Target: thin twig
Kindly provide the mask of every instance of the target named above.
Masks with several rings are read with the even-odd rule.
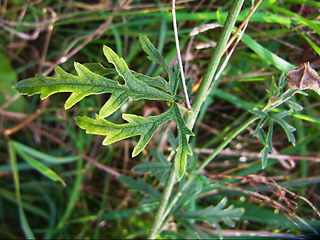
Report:
[[[17,93],[9,99],[0,107],[0,111],[4,110],[5,109],[15,102],[19,97],[20,97],[22,96],[18,93]]]
[[[39,19],[38,18],[36,14],[36,13],[32,12],[34,13],[35,23],[36,28],[32,34],[28,34],[21,32],[17,31],[10,27],[5,24],[4,21],[0,21],[0,27],[1,27],[8,32],[19,37],[20,38],[26,40],[33,40],[37,39],[40,33]],[[21,22],[22,19],[25,13],[25,9],[24,9],[19,16],[20,20],[18,20],[18,23]]]
[[[268,154],[268,158],[283,159],[292,158],[290,159],[297,160],[305,160],[313,162],[320,162],[320,158],[319,157],[301,156],[286,155],[280,154]],[[220,153],[221,155],[230,156],[239,156],[257,158],[261,158],[261,153],[256,152],[240,151],[233,151],[228,149],[226,150],[221,150]],[[215,150],[213,149],[195,149],[195,152],[198,153],[210,154]]]
[[[2,132],[4,136],[8,136],[18,131],[24,127],[26,125],[27,125],[39,116],[40,116],[42,112],[40,109],[35,112],[35,113],[31,115],[26,119],[14,127],[9,129],[7,129]]]
[[[260,231],[240,230],[220,230],[222,235],[228,237],[233,237],[236,239],[241,238],[241,236],[245,237],[250,236],[250,238],[254,237],[258,238],[263,237],[271,237],[274,239],[291,239],[304,240],[309,239],[305,237],[307,236],[301,236],[292,234],[276,233],[272,233],[264,231]],[[205,232],[213,234],[219,234],[218,230],[214,229],[213,230],[211,226],[207,226],[204,224],[202,225],[195,225],[199,230]]]
[[[63,63],[78,52],[84,47],[91,41],[94,39],[98,39],[108,28],[111,23],[113,16],[111,16],[103,23],[92,33],[88,35],[78,38],[77,41],[78,41],[85,38],[85,40],[71,51],[67,53],[62,56],[56,61],[49,66],[47,70],[41,74],[45,76],[51,73],[54,68],[54,66],[59,65]],[[118,8],[114,8],[113,12],[114,14],[118,12],[121,9],[129,4],[133,0],[128,0]],[[71,45],[73,46],[76,42],[72,42]],[[68,46],[67,49],[69,48]]]
[[[178,61],[180,69],[180,73],[183,87],[183,89],[186,101],[186,105],[189,110],[191,109],[191,107],[187,91],[187,88],[184,73],[182,62],[182,60],[180,50],[178,34],[176,18],[175,5],[175,0],[173,0],[172,3],[172,8],[173,26],[175,38],[176,47],[177,51]]]
[[[51,13],[52,17],[50,20],[51,20],[51,24],[48,27],[47,33],[45,39],[43,46],[43,50],[41,54],[40,61],[38,67],[38,73],[41,73],[43,65],[44,65],[48,49],[50,40],[51,38],[52,33],[54,26],[55,20],[56,22],[57,15],[52,9],[48,7],[49,8],[45,8],[41,11],[45,12],[49,11]]]

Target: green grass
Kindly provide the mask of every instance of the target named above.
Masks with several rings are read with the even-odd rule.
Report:
[[[0,14],[8,28],[0,27],[0,82],[1,86],[0,109],[1,128],[0,153],[0,237],[12,239],[21,238],[146,238],[152,225],[158,201],[158,192],[162,193],[164,184],[161,176],[168,173],[169,166],[163,163],[176,145],[175,130],[171,129],[173,136],[165,132],[165,127],[156,132],[146,150],[136,157],[131,159],[131,152],[139,138],[128,139],[108,146],[102,146],[102,137],[85,134],[74,122],[74,117],[85,115],[92,117],[108,99],[108,95],[90,96],[68,110],[64,110],[63,106],[68,94],[53,95],[49,100],[40,101],[38,95],[31,97],[20,97],[9,106],[16,94],[11,87],[19,80],[32,77],[37,73],[44,73],[47,67],[76,47],[82,47],[59,66],[71,73],[74,60],[81,63],[98,62],[110,67],[101,50],[103,44],[107,45],[126,61],[131,70],[152,76],[163,75],[163,69],[148,60],[139,43],[139,34],[146,34],[168,62],[172,62],[176,56],[170,2],[152,3],[145,1],[134,1],[126,8],[113,13],[111,8],[73,1],[37,1],[25,6],[25,0],[9,1]],[[194,153],[188,160],[187,170],[189,175],[175,187],[173,197],[178,196],[173,208],[165,225],[166,229],[158,238],[193,238],[216,237],[217,233],[203,221],[188,221],[179,216],[183,212],[194,212],[216,205],[227,195],[228,203],[245,210],[229,233],[236,235],[237,231],[242,235],[242,239],[249,239],[244,230],[252,231],[259,235],[260,231],[269,232],[263,239],[274,239],[275,234],[287,234],[291,236],[315,236],[314,230],[320,231],[319,216],[304,199],[290,195],[285,189],[306,198],[319,210],[319,164],[320,128],[319,95],[309,90],[304,91],[309,95],[296,94],[292,100],[304,107],[303,111],[290,113],[285,119],[295,128],[296,145],[289,143],[286,134],[280,126],[274,123],[273,136],[273,145],[280,156],[269,158],[265,170],[261,166],[261,157],[257,157],[263,146],[257,137],[253,135],[257,122],[247,127],[224,147],[223,142],[234,129],[238,129],[253,116],[247,111],[265,106],[268,100],[268,91],[272,91],[272,81],[278,82],[282,73],[299,66],[308,60],[318,72],[320,22],[318,18],[319,3],[315,1],[271,1],[264,1],[253,15],[245,33],[222,75],[202,105],[191,142]],[[190,38],[189,34],[192,29],[206,23],[223,23],[233,1],[192,1],[176,5],[181,50],[184,57]],[[201,33],[195,37],[192,47],[192,58],[189,63],[190,86],[195,85],[207,70],[213,52],[212,48],[196,50],[194,46],[205,41],[216,41],[222,31],[218,28]],[[166,110],[166,105],[161,102],[142,101],[129,103],[107,119],[121,124],[121,112],[142,115],[150,110],[155,115]],[[85,45],[81,46],[82,41],[99,28],[111,15],[113,18],[109,28]],[[38,22],[42,26],[40,34],[33,40],[22,39],[20,35],[9,33],[7,29],[31,35],[38,27]],[[282,154],[295,156],[294,166],[290,168],[277,160]],[[239,26],[250,10],[251,1],[245,1],[244,9],[240,13],[236,26]],[[146,161],[157,163],[161,171],[148,173],[142,164]],[[48,19],[52,19],[51,9],[57,15],[51,34],[48,30]],[[199,175],[193,171],[205,161],[210,162]],[[275,115],[289,109],[286,104],[272,110]],[[36,113],[39,108],[42,112],[30,122],[23,122],[30,116]],[[109,168],[123,176],[119,178],[108,174]],[[219,149],[211,162],[207,158],[214,149]],[[220,222],[222,229],[231,229],[227,222]],[[292,161],[285,158],[286,163]]]

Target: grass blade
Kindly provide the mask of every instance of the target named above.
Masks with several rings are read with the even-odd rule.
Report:
[[[9,142],[8,146],[10,159],[10,162],[12,166],[12,170],[14,179],[14,182],[16,194],[17,204],[18,202],[18,208],[20,220],[20,225],[23,231],[26,238],[29,239],[35,239],[35,237],[31,229],[27,219],[24,212],[21,200],[20,190],[20,186],[19,175],[17,168],[17,164],[16,153],[14,147],[12,146],[12,142]]]

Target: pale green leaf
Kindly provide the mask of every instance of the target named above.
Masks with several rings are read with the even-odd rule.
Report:
[[[155,77],[151,77],[138,73],[134,71],[130,70],[133,75],[138,79],[155,88],[164,92],[165,92],[169,93],[168,88],[169,90],[169,84],[166,80],[159,76]],[[103,76],[113,78],[118,75],[116,69],[110,68],[106,68],[99,63],[84,63],[86,64],[82,64],[91,71],[101,76]]]
[[[169,120],[170,120],[170,116],[166,114],[144,118],[136,115],[130,114],[123,114],[123,119],[129,122],[128,123],[120,124],[115,124],[104,119],[93,119],[85,116],[81,117],[76,117],[76,122],[79,127],[86,130],[86,133],[96,134],[101,135],[105,135],[106,137],[103,142],[104,146],[105,145],[111,144],[120,140],[135,136],[140,135],[140,138],[138,143],[135,147],[132,154],[133,157],[139,154],[145,147],[150,140],[153,134],[159,126]]]
[[[167,71],[170,82],[169,83],[161,77],[152,78],[135,72],[130,70],[123,58],[121,58],[110,48],[104,45],[103,50],[104,54],[108,61],[114,65],[115,70],[106,69],[100,64],[89,64],[83,65],[75,62],[74,67],[77,75],[68,73],[57,66],[55,67],[56,77],[48,77],[37,75],[33,78],[26,79],[21,81],[15,86],[16,90],[22,94],[33,95],[39,93],[42,99],[59,92],[72,92],[65,104],[66,109],[71,107],[85,97],[94,94],[112,93],[110,99],[103,105],[95,119],[87,117],[77,117],[76,122],[80,128],[85,129],[87,133],[102,135],[106,136],[102,144],[110,144],[120,140],[135,136],[140,136],[139,140],[132,152],[133,157],[137,155],[144,149],[159,126],[170,120],[175,120],[178,130],[178,146],[176,150],[175,163],[176,176],[179,181],[185,173],[187,156],[193,154],[188,143],[187,136],[193,134],[186,126],[178,107],[174,100],[177,87],[177,80],[179,77],[179,71],[175,67],[175,71],[165,63],[165,61],[149,40],[145,37],[141,37],[140,40],[144,50],[148,53],[150,58],[160,64]],[[169,110],[157,116],[151,116],[146,118],[131,114],[123,114],[122,117],[128,123],[116,124],[103,119],[118,110],[129,98],[136,100],[144,99],[153,100],[166,100],[171,106]]]
[[[55,93],[62,92],[70,92],[72,93],[65,103],[65,107],[66,109],[70,108],[85,97],[90,95],[97,94],[110,93],[112,94],[109,100],[102,108],[99,114],[100,118],[106,117],[118,109],[129,97],[135,100],[145,99],[154,100],[160,100],[173,101],[173,96],[169,92],[169,88],[165,91],[163,90],[166,86],[162,78],[156,78],[157,82],[153,84],[155,85],[160,82],[158,89],[150,85],[152,78],[145,77],[141,80],[142,77],[137,78],[129,69],[123,59],[118,57],[111,49],[105,46],[104,48],[104,52],[109,61],[114,64],[118,73],[125,81],[125,85],[120,85],[119,82],[102,76],[91,71],[83,65],[75,62],[74,65],[77,75],[74,75],[66,72],[57,66],[55,67],[56,77],[48,77],[37,75],[33,78],[26,79],[21,81],[16,84],[15,88],[20,94],[32,95],[40,93],[41,100]],[[95,71],[102,74],[101,70],[96,68]],[[146,83],[147,80],[150,84]]]
[[[158,128],[161,125],[172,119],[176,122],[178,130],[178,141],[179,145],[176,151],[175,162],[175,168],[178,180],[180,180],[184,174],[185,170],[187,156],[192,154],[186,135],[194,135],[186,126],[184,121],[181,116],[179,109],[176,103],[173,103],[169,110],[159,115],[155,116],[143,117],[131,114],[122,114],[123,119],[127,121],[127,123],[120,124],[116,124],[103,119],[99,119],[98,115],[95,120],[86,116],[80,117],[76,117],[76,122],[78,126],[86,131],[86,133],[95,134],[106,136],[103,142],[105,145],[114,143],[120,140],[135,136],[141,136],[137,144],[134,148],[132,154],[133,157],[139,154],[146,146],[154,133]]]
[[[179,120],[179,124],[183,124],[181,116],[179,117],[180,111],[176,117],[178,107],[174,103],[168,111],[156,116],[143,117],[131,114],[123,114],[122,117],[129,123],[119,124],[115,124],[104,119],[94,119],[87,117],[76,117],[76,122],[80,128],[85,129],[87,133],[91,133],[101,135],[106,135],[106,137],[102,144],[107,145],[123,139],[135,136],[140,135],[140,139],[133,151],[133,157],[140,153],[149,141],[154,133],[160,125],[172,119],[176,120],[179,119]],[[180,132],[184,132],[188,134],[193,134],[190,130],[185,127],[181,126],[182,130]],[[181,136],[181,144],[187,143],[185,137]]]
[[[266,61],[274,66],[280,70],[284,72],[287,72],[296,68],[294,65],[281,58],[264,47],[258,43],[250,37],[248,35],[244,34],[241,39],[241,41],[245,44],[257,54],[262,58],[266,60]]]

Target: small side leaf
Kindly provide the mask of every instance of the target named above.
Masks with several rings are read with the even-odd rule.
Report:
[[[169,80],[169,88],[172,95],[175,97],[178,84],[178,77],[179,71],[176,69],[179,69],[178,65],[175,65],[174,69],[174,71],[172,67],[168,66],[164,59],[159,52],[145,35],[141,35],[139,38],[141,44],[144,51],[147,53],[150,60],[158,64],[163,67],[166,72],[167,72]]]
[[[266,167],[268,158],[267,159],[269,151],[269,150],[268,146],[266,146],[261,150],[260,155],[261,153],[262,163],[262,169],[264,169]]]
[[[177,104],[173,104],[173,108],[172,108],[174,112],[173,118],[176,123],[178,131],[178,146],[176,150],[175,160],[174,158],[175,165],[176,177],[178,181],[182,178],[184,174],[186,169],[186,165],[187,155],[192,155],[192,152],[190,147],[188,143],[187,135],[194,135],[192,131],[188,129],[181,115],[178,107]]]
[[[133,157],[139,154],[144,149],[159,126],[172,119],[176,122],[178,130],[178,142],[179,144],[176,151],[175,162],[175,168],[178,181],[184,176],[187,155],[193,154],[187,140],[187,135],[193,135],[193,133],[187,128],[176,103],[172,103],[172,105],[168,111],[156,116],[150,116],[146,118],[131,114],[123,114],[123,119],[129,123],[119,124],[115,124],[104,119],[99,119],[99,115],[94,119],[84,116],[75,118],[77,125],[88,133],[102,135],[106,136],[102,144],[110,144],[120,140],[135,136],[141,136],[137,144],[134,148],[132,154]]]
[[[271,116],[272,120],[278,123],[284,130],[287,136],[289,142],[291,142],[294,146],[295,144],[295,137],[293,133],[296,129],[284,120],[283,118],[287,116],[291,111],[285,111],[280,113],[272,115]]]
[[[157,161],[158,162],[149,162],[145,160],[140,164],[134,166],[132,170],[142,173],[150,172],[150,175],[156,177],[164,187],[165,183],[166,185],[166,181],[169,174],[170,170],[171,163],[169,162],[168,161],[162,153],[157,151],[151,151],[151,153]]]
[[[130,177],[124,176],[119,176],[117,179],[123,183],[129,186],[130,186],[131,190],[136,190],[141,192],[141,193],[145,194],[150,197],[153,201],[154,202],[158,201],[161,199],[161,195],[160,192],[151,185],[147,183],[140,179],[136,180]]]
[[[187,219],[200,220],[208,222],[214,225],[218,228],[220,227],[219,222],[223,222],[229,226],[232,227],[235,225],[234,220],[238,220],[243,213],[244,210],[240,208],[233,208],[233,206],[232,205],[226,208],[223,208],[226,206],[226,202],[227,202],[226,198],[223,198],[220,203],[216,206],[210,206],[206,208],[200,210],[181,212],[176,214],[176,217]]]
[[[148,38],[144,35],[140,35],[139,39],[142,47],[144,51],[148,54],[149,59],[154,62],[157,63],[163,67],[169,76],[169,80],[170,78],[170,77],[173,73],[172,67],[169,67],[166,63],[164,59],[159,52],[154,46]]]
[[[295,102],[289,100],[285,103],[287,103],[291,109],[295,111],[299,111],[303,110],[303,107],[299,104]]]

